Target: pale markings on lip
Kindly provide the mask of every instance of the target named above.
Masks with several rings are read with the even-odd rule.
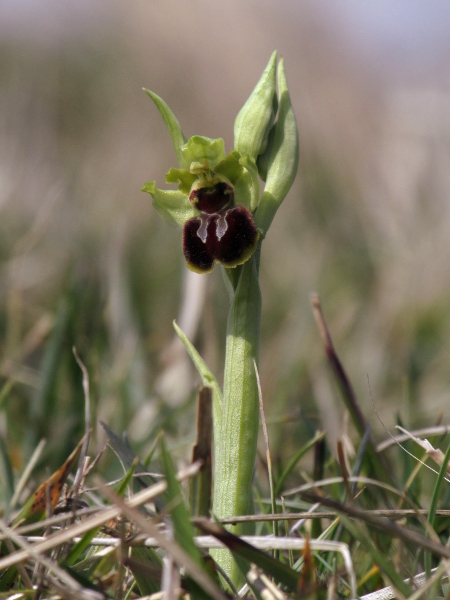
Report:
[[[206,243],[207,236],[207,232],[210,219],[213,215],[200,215],[200,223],[199,227],[197,231],[197,236],[201,239],[203,243]],[[222,214],[217,214],[218,217],[216,225],[216,234],[218,241],[222,238],[226,232],[228,228],[228,224],[226,219],[226,215]]]
[[[208,222],[208,218],[201,215],[200,218],[201,223],[197,231],[197,236],[201,239],[203,243],[206,243],[207,235]]]
[[[217,239],[220,240],[226,232],[228,228],[228,224],[226,220],[225,215],[219,215],[216,226],[216,231]]]

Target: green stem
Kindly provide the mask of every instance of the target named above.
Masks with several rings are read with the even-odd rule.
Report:
[[[254,361],[258,362],[261,298],[259,283],[259,266],[261,243],[254,255],[243,265],[237,286],[232,296],[227,328],[223,407],[218,443],[215,448],[215,467],[213,513],[218,518],[247,514],[252,511],[252,483],[256,451],[259,420],[259,409],[257,385]],[[230,578],[233,583],[239,583],[241,575],[229,552],[221,550],[214,553],[214,557]],[[230,526],[231,532],[242,534],[242,525]],[[219,424],[214,423],[215,431]]]

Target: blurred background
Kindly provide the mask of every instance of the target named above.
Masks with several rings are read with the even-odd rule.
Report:
[[[72,449],[84,430],[84,402],[80,370],[71,354],[74,345],[90,371],[95,441],[100,448],[105,438],[97,421],[103,420],[118,433],[126,429],[132,445],[145,454],[159,428],[164,427],[186,457],[193,439],[197,378],[180,344],[174,342],[172,319],[177,318],[220,380],[228,299],[219,268],[209,277],[186,275],[179,231],[160,221],[140,186],[154,178],[160,187],[176,158],[162,120],[142,88],[149,88],[164,98],[177,116],[187,137],[196,134],[224,138],[227,150],[232,148],[234,118],[256,83],[274,48],[284,57],[300,134],[301,158],[297,181],[277,216],[263,247],[261,279],[263,302],[260,372],[273,452],[290,454],[312,429],[326,428],[331,448],[345,429],[345,410],[330,375],[310,305],[310,292],[318,292],[334,342],[378,439],[387,437],[374,411],[391,431],[398,419],[410,428],[449,420],[450,343],[450,6],[446,1],[302,0],[151,2],[24,0],[1,0],[0,17],[0,435],[14,469],[21,469],[41,436],[47,438],[47,465]]]

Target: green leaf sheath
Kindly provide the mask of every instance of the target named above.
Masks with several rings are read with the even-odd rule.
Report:
[[[271,153],[268,163],[266,185],[259,205],[255,215],[255,223],[258,229],[265,235],[281,203],[287,194],[296,176],[299,158],[299,142],[295,116],[291,103],[285,74],[283,61],[281,59],[278,68],[279,113],[277,121],[274,126],[273,141],[271,145]]]
[[[260,251],[260,244],[254,255],[243,265],[239,282],[232,300],[228,319],[227,332],[222,420],[219,439],[219,443],[215,445],[215,471],[213,513],[218,519],[226,516],[247,514],[252,511],[252,482],[255,459],[259,419],[259,409],[257,385],[254,361],[258,362],[259,333],[260,327],[261,297],[258,278]],[[234,582],[239,578],[234,572],[237,567],[227,551],[221,550],[214,554],[221,566],[229,575]],[[233,526],[229,528],[233,533],[242,534],[242,526]]]

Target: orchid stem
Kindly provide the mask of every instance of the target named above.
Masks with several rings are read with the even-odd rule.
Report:
[[[232,295],[227,327],[223,406],[222,420],[220,424],[215,423],[215,431],[220,431],[215,448],[215,467],[213,513],[217,518],[252,513],[252,482],[256,453],[259,419],[258,389],[254,364],[258,364],[261,303],[261,296],[259,284],[259,269],[261,242],[258,247],[254,254],[242,267],[235,291]],[[241,579],[241,575],[229,552],[224,550],[218,550],[214,556],[234,584]],[[242,525],[236,525],[229,528],[238,535],[242,533]]]

